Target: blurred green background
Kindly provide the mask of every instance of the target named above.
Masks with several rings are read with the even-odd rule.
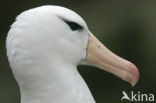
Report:
[[[57,5],[64,6],[68,8],[73,10],[82,16],[87,23],[91,31],[110,49],[115,53],[120,56],[131,61],[136,64],[139,69],[140,73],[140,79],[137,85],[132,88],[129,84],[125,82],[113,75],[107,72],[101,70],[97,68],[86,66],[80,66],[78,67],[81,74],[84,78],[88,85],[97,103],[130,103],[127,101],[120,101],[122,96],[122,92],[123,90],[129,93],[132,91],[144,93],[152,93],[156,95],[156,33],[156,1],[146,0],[91,0],[30,0],[1,0],[0,3],[0,103],[20,103],[20,95],[18,86],[13,76],[7,60],[5,46],[5,41],[10,25],[13,23],[16,16],[23,11],[31,8],[43,5]]]

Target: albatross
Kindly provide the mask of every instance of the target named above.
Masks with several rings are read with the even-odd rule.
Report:
[[[14,76],[18,84],[20,89],[21,99],[21,103],[96,103],[88,87],[83,79],[79,73],[77,69],[77,65],[90,65],[98,67],[117,76],[118,77],[128,82],[133,86],[136,84],[139,78],[139,74],[138,70],[136,66],[130,62],[118,56],[113,53],[102,44],[91,32],[88,28],[85,22],[78,14],[71,10],[64,7],[49,5],[38,7],[31,9],[25,11],[18,16],[13,24],[12,24],[7,36],[6,45],[8,59]]]

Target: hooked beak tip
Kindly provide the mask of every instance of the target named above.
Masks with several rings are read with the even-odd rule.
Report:
[[[139,79],[139,72],[137,68],[134,64],[130,63],[129,62],[129,66],[128,64],[130,70],[131,70],[134,77],[135,78],[131,81],[130,82],[131,85],[134,86],[136,85]]]

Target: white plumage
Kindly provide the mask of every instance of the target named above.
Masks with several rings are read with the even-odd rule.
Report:
[[[95,64],[98,60],[97,58],[92,61],[86,59],[90,57],[88,53],[89,45],[90,33],[86,24],[84,20],[78,15],[74,12],[70,10],[63,7],[55,6],[44,6],[28,10],[22,13],[17,17],[10,30],[8,34],[7,41],[7,53],[10,65],[12,68],[13,73],[19,85],[21,94],[21,103],[95,103],[95,102],[86,84],[80,75],[77,70],[77,65],[87,63],[87,61],[93,62],[93,65],[98,66],[99,64]],[[126,68],[124,74],[120,74],[120,72],[114,72],[114,74],[112,70],[105,70],[112,73],[133,84],[137,83],[137,76],[132,76],[134,75],[133,71],[129,71],[128,67],[134,69],[134,67],[130,67],[128,62],[123,61],[124,65],[128,65],[128,66],[121,66],[121,68]],[[101,65],[98,67],[105,68],[112,68],[121,63],[112,59],[112,67],[106,64],[110,64],[106,58],[105,66]],[[99,45],[96,40],[95,45],[99,50],[103,51],[103,45]],[[74,25],[75,30],[73,30],[70,26]],[[75,27],[76,26],[83,27],[80,29]],[[99,53],[97,51],[94,56]],[[71,25],[66,22],[72,23]],[[115,56],[114,58],[120,58]],[[98,61],[103,60],[102,58]]]

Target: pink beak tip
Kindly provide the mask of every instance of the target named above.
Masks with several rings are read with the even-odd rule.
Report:
[[[135,79],[131,82],[132,86],[136,85],[137,81],[138,83],[139,77],[139,73],[138,69],[134,64],[130,63],[129,66],[129,67],[131,70],[133,74]]]

